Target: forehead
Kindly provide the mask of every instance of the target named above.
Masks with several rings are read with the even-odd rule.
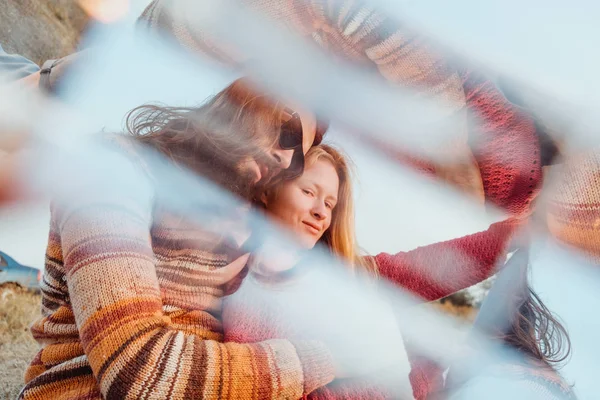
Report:
[[[339,189],[339,177],[335,168],[330,161],[324,159],[320,159],[306,166],[304,173],[298,179],[303,182],[307,183],[311,183],[318,186],[327,195],[337,197]]]

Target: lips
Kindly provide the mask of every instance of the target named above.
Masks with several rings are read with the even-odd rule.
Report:
[[[321,232],[321,228],[316,224],[310,222],[304,221],[303,220],[303,224],[305,224],[312,233],[317,234]]]

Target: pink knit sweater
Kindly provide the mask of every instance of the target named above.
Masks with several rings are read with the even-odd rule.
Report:
[[[513,219],[493,224],[488,230],[452,240],[418,248],[412,251],[393,254],[382,253],[374,257],[379,269],[381,279],[386,279],[403,289],[407,290],[427,301],[438,299],[479,282],[491,275],[498,259],[503,254],[507,242],[518,225]],[[247,284],[260,284],[253,281],[244,283],[240,289],[225,300],[222,316],[225,342],[252,343],[274,338],[289,338],[294,336],[294,328],[281,322],[281,315],[285,315],[285,307],[279,296],[280,292],[261,290],[258,297],[255,290],[244,290]],[[371,383],[356,381],[341,383],[335,382],[310,394],[309,399],[365,399],[392,398],[391,394]],[[416,397],[421,393],[427,393],[436,383],[437,369],[434,364],[411,354],[408,346],[409,355],[413,367],[410,378]]]

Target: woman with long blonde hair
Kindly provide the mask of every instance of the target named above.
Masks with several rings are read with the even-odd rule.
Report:
[[[330,145],[322,144],[310,149],[306,155],[304,173],[295,179],[279,181],[260,194],[259,204],[273,220],[293,234],[300,248],[309,252],[319,243],[355,272],[366,271],[371,277],[385,279],[429,301],[441,298],[478,282],[492,274],[496,263],[502,255],[508,239],[518,225],[518,221],[512,219],[494,224],[487,231],[397,254],[382,253],[375,256],[366,256],[361,253],[355,236],[352,176],[350,165],[343,153]],[[286,262],[284,267],[270,261],[249,266],[246,271],[257,279],[239,280],[229,288],[230,295],[224,303],[223,318],[225,341],[249,343],[271,338],[287,338],[295,334],[294,328],[285,323],[279,325],[277,320],[286,314],[285,307],[275,291],[263,290],[258,297],[256,290],[248,289],[252,282],[278,284],[286,281],[286,277],[294,276],[293,271],[303,268],[302,258],[307,259],[305,251],[297,264]],[[383,392],[378,388],[364,382],[324,387],[311,394],[309,398],[388,398],[391,394]],[[416,361],[410,376],[415,394],[425,389],[421,386],[429,384]]]
[[[163,203],[165,192],[159,185],[171,177],[142,147],[148,147],[163,155],[176,166],[202,175],[243,197],[248,192],[245,187],[279,171],[301,173],[305,154],[317,135],[314,114],[287,110],[288,105],[261,92],[249,89],[244,80],[237,80],[201,107],[185,108],[146,106],[134,110],[128,119],[129,135],[113,135],[106,162],[119,171],[119,185],[113,186],[110,181],[82,180],[82,195],[58,196],[53,200],[45,268],[41,285],[42,315],[31,327],[33,336],[43,345],[27,369],[20,399],[137,399],[149,396],[168,399],[246,399],[249,391],[263,394],[255,398],[281,398],[298,397],[330,382],[336,373],[331,360],[335,358],[323,343],[312,341],[270,341],[243,345],[222,343],[220,312],[229,252],[234,245],[218,234],[209,232],[188,214]],[[299,163],[297,171],[289,171],[296,156]]]

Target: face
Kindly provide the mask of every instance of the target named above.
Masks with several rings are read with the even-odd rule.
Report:
[[[272,195],[268,193],[263,196],[263,201],[270,216],[290,230],[295,234],[299,241],[300,246],[307,249],[313,248],[318,241],[330,226],[333,212],[337,204],[339,188],[339,178],[333,165],[328,160],[319,160],[312,165],[306,168],[303,174],[295,180],[284,182],[276,194]]]
[[[268,159],[264,161],[260,160],[248,159],[240,163],[239,170],[241,175],[249,177],[251,183],[256,184],[263,180],[267,180],[277,175],[286,169],[290,167],[292,159],[294,153],[294,149],[285,149],[281,148],[278,140],[273,147],[264,149]],[[302,126],[302,150],[305,155],[312,145],[316,134],[317,122],[314,114],[297,106],[290,108],[296,111],[300,118]],[[284,122],[292,116],[284,114]]]

